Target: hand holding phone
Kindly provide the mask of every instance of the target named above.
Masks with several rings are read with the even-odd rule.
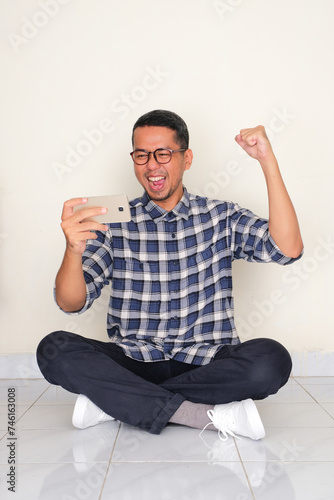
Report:
[[[66,201],[63,207],[61,227],[64,233],[66,240],[67,253],[74,254],[82,254],[85,249],[87,239],[97,239],[96,231],[107,231],[108,227],[103,223],[124,222],[131,220],[131,216],[128,201],[126,195],[114,195],[115,196],[82,198],[74,198]]]
[[[94,208],[103,207],[107,209],[107,213],[100,215],[90,216],[82,220],[85,221],[90,221],[102,223],[107,223],[130,222],[131,217],[128,199],[126,195],[109,195],[105,196],[96,196],[88,197],[86,203],[82,205],[73,206],[73,214],[83,210]]]

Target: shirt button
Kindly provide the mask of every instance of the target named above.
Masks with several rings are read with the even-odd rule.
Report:
[[[172,233],[171,237],[172,235],[172,238],[174,238],[176,237],[175,233]]]

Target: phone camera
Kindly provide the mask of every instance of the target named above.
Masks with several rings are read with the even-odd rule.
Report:
[[[125,211],[124,210],[124,207],[120,206],[119,208],[118,206],[118,210],[121,212]]]

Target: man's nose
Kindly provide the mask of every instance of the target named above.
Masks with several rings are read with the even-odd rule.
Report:
[[[155,158],[153,152],[150,152],[149,154],[149,158],[147,164],[147,168],[152,169],[153,169],[160,165],[159,164]]]

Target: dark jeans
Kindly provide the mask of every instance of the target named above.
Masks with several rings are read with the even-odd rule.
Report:
[[[192,402],[214,405],[247,399],[262,399],[277,392],[288,380],[292,365],[290,355],[282,345],[272,339],[254,339],[235,346],[223,346],[210,363],[202,366],[185,364],[173,360],[158,362],[140,362],[125,356],[121,348],[114,343],[97,341],[64,331],[57,331],[45,337],[38,346],[37,359],[41,371],[48,382],[61,386],[71,392],[85,395],[106,413],[118,420],[140,428],[154,434],[159,434],[185,399]]]

